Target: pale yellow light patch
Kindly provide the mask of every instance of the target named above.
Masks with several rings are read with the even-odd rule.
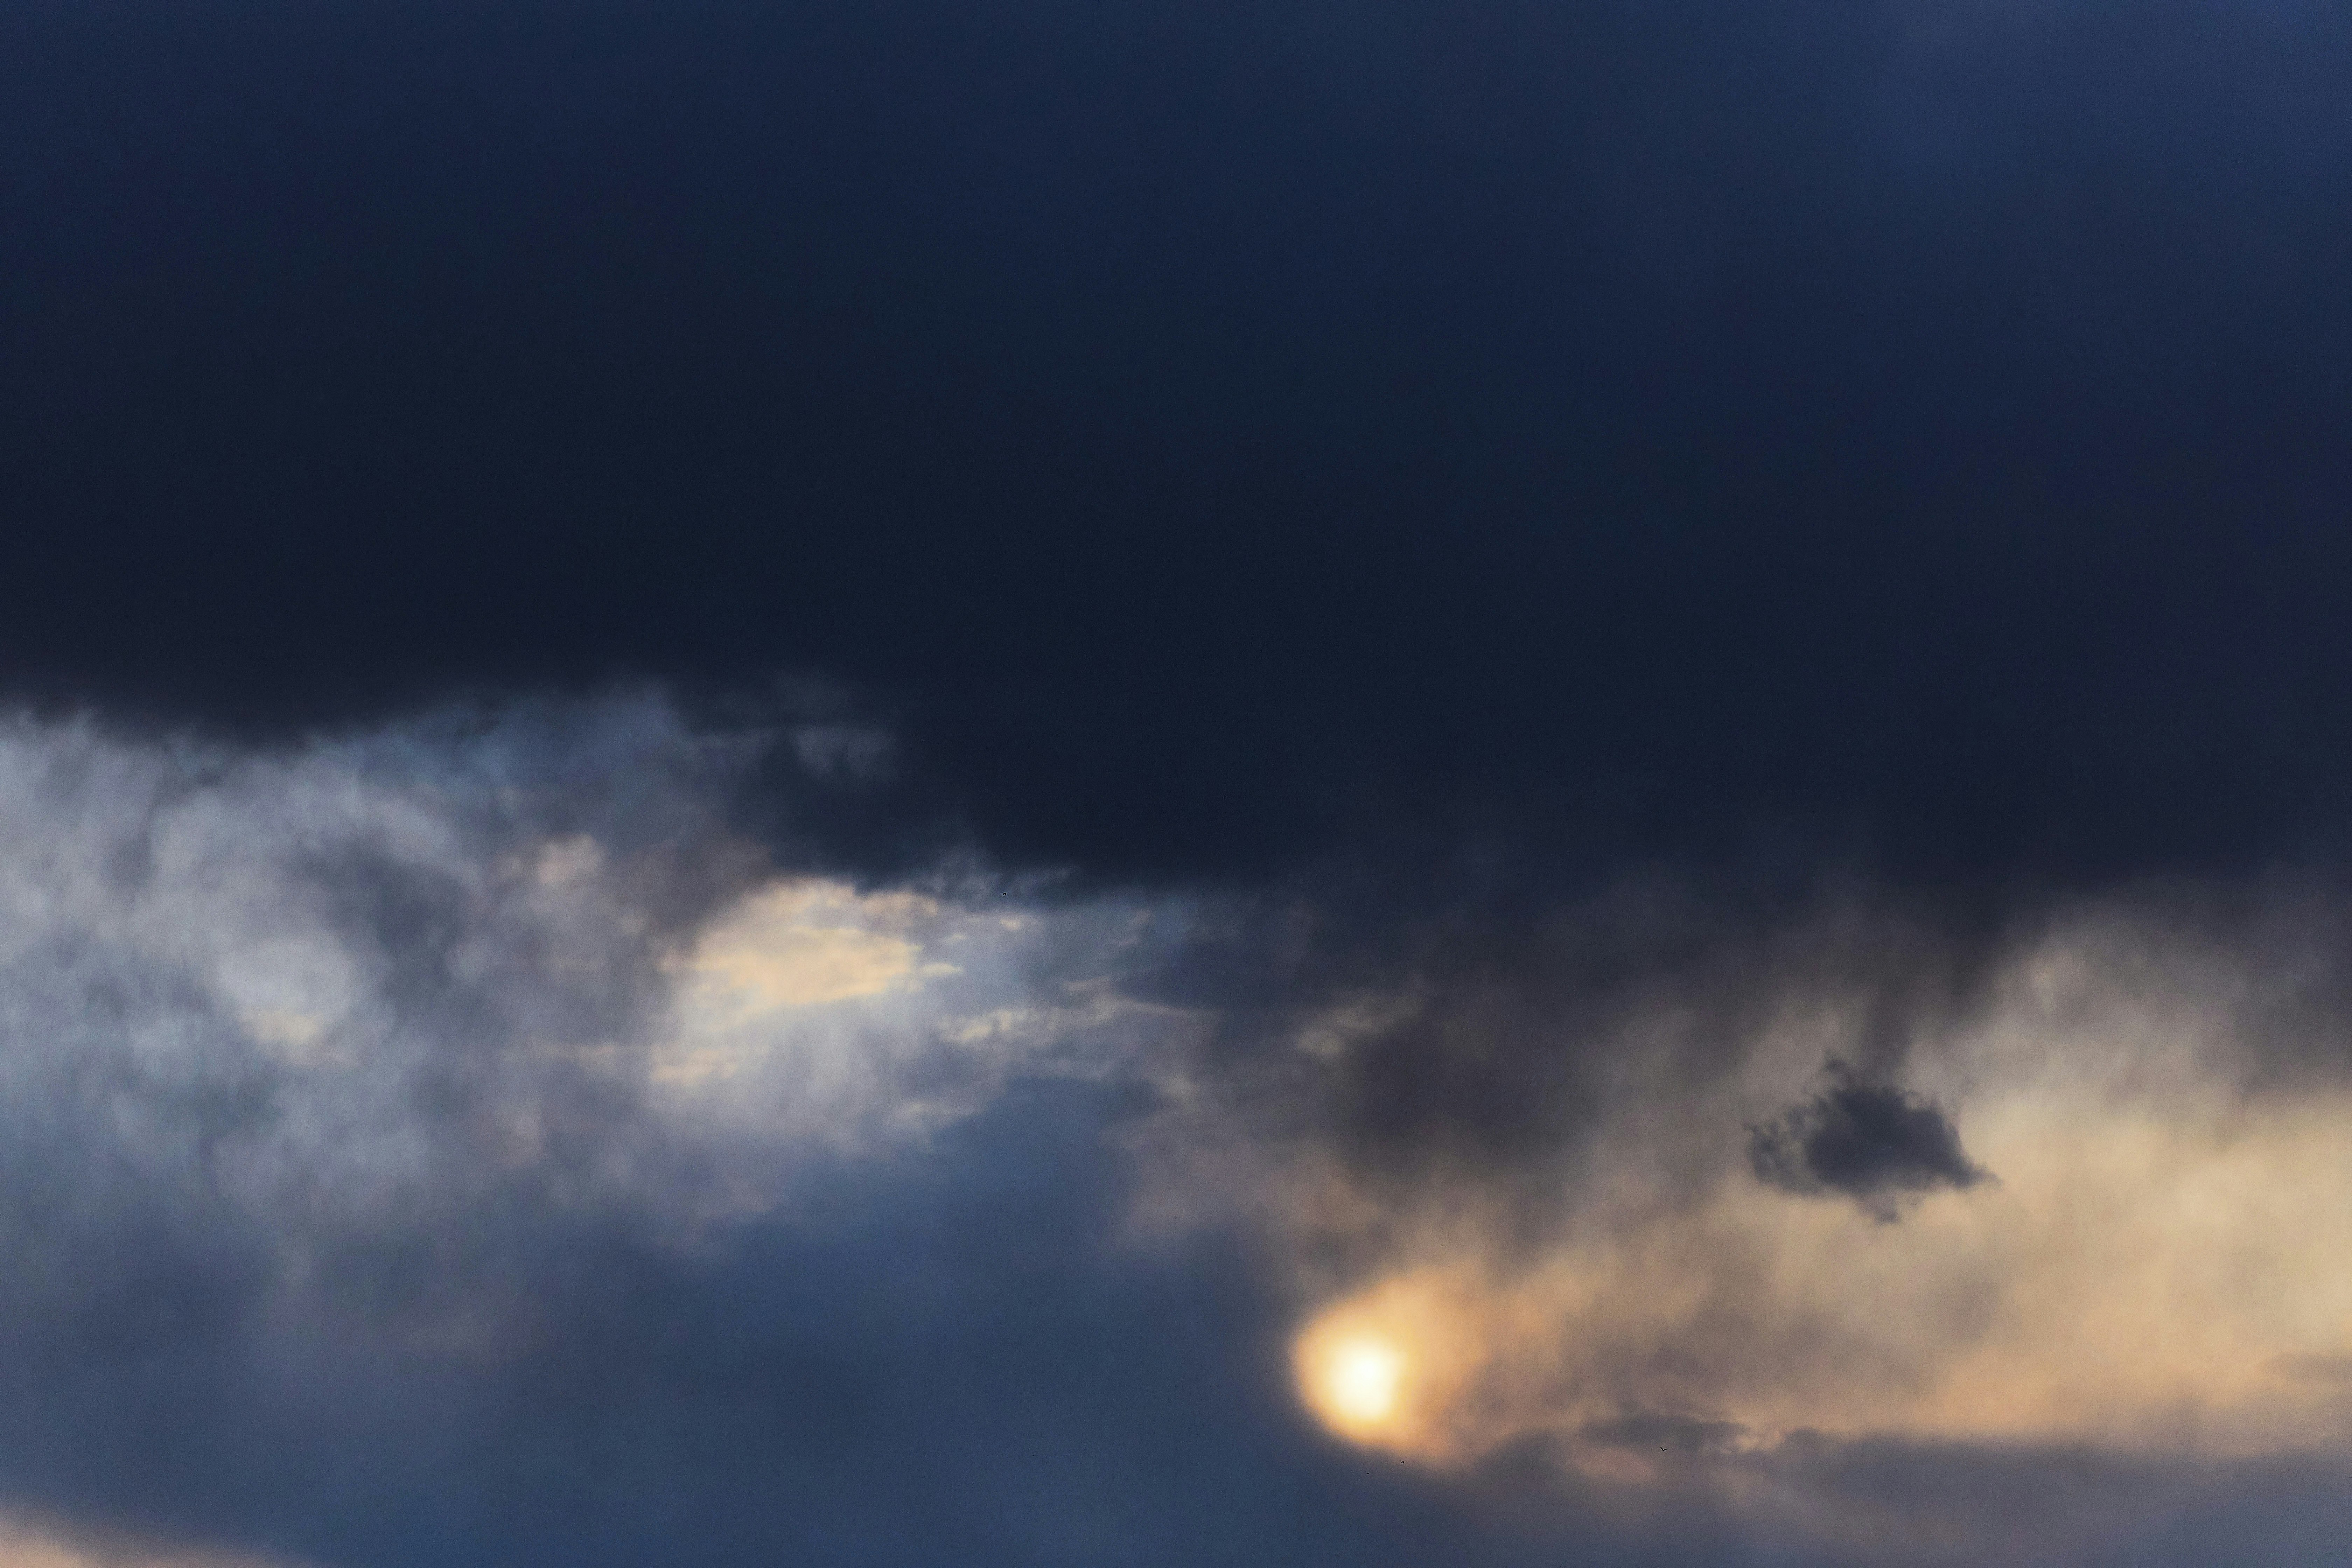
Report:
[[[312,1052],[325,1032],[327,1021],[319,1015],[286,1008],[259,1008],[244,1013],[241,1020],[255,1040],[291,1058],[306,1058]]]
[[[685,966],[691,981],[727,994],[738,1008],[754,1012],[812,1006],[878,994],[902,984],[953,970],[950,966],[920,966],[921,949],[905,931],[913,921],[938,912],[933,901],[905,894],[860,896],[846,885],[819,880],[786,881],[748,900],[704,937]]]
[[[943,908],[934,900],[904,892],[863,894],[845,884],[814,878],[779,882],[748,898],[712,927],[671,970],[678,984],[677,1036],[656,1060],[654,1078],[673,1086],[689,1086],[729,1076],[769,1057],[795,1015],[808,1010],[877,1000],[917,990],[933,981],[962,973],[957,964],[926,960],[924,942],[943,922]]]

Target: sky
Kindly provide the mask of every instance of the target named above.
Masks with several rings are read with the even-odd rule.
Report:
[[[0,0],[0,1568],[1952,1568],[2337,1563],[2352,1517],[2352,9],[2306,0]]]

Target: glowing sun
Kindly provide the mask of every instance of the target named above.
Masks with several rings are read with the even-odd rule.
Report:
[[[1368,1424],[1383,1420],[1393,1414],[1403,1371],[1403,1357],[1391,1344],[1369,1338],[1350,1342],[1339,1348],[1329,1372],[1331,1402],[1336,1411],[1354,1422]]]
[[[1303,1371],[1310,1402],[1328,1423],[1343,1435],[1361,1439],[1378,1436],[1398,1417],[1408,1369],[1404,1353],[1390,1340],[1370,1333],[1353,1333],[1311,1347]]]

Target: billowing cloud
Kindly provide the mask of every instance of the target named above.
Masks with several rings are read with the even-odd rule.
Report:
[[[976,876],[884,891],[776,868],[730,825],[730,789],[766,741],[692,733],[657,700],[619,700],[443,715],[303,745],[258,752],[18,719],[0,733],[0,1399],[14,1415],[0,1499],[148,1537],[252,1544],[232,1474],[332,1427],[377,1466],[415,1419],[434,1432],[425,1450],[479,1440],[487,1415],[446,1380],[508,1377],[548,1356],[573,1354],[608,1286],[563,1282],[620,1263],[687,1291],[703,1251],[784,1208],[862,1183],[859,1163],[912,1159],[1019,1081],[1136,1077],[1188,1026],[1182,1011],[1125,1001],[1116,977],[1181,930],[1180,910],[1017,900]]]

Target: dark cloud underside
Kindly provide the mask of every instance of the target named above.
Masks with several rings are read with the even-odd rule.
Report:
[[[306,7],[254,2],[202,7],[19,5],[0,22],[0,166],[15,236],[0,262],[0,405],[15,531],[0,671],[16,690],[277,727],[474,685],[657,674],[714,694],[761,694],[779,671],[836,678],[890,705],[906,735],[899,820],[967,822],[1013,858],[1179,872],[1257,866],[1399,815],[1498,820],[1584,853],[1719,847],[1789,832],[1917,868],[2095,870],[2238,858],[2332,826],[2352,762],[2336,626],[2347,405],[2351,22],[2332,7],[1618,5],[530,5]]]

